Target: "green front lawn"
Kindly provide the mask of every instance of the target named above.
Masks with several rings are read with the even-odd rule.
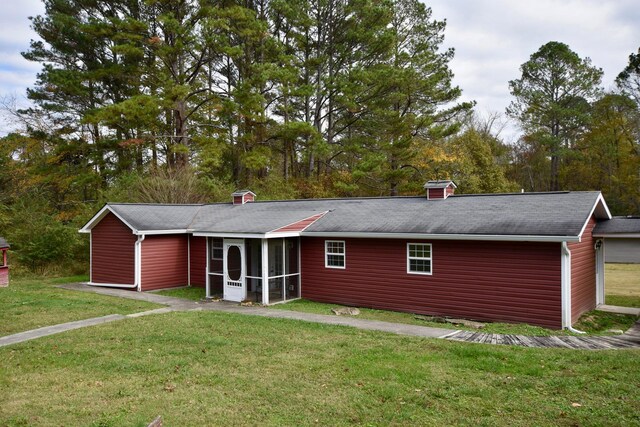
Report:
[[[197,287],[182,287],[180,288],[170,289],[153,292],[161,295],[168,296],[187,299],[191,300],[200,301],[206,297],[206,293],[205,288]]]
[[[640,401],[636,396],[640,379],[640,353],[635,350],[605,351],[580,351],[561,349],[534,349],[449,342],[296,321],[210,312],[182,312],[131,319],[69,332],[0,349],[0,425],[54,425],[143,426],[161,414],[166,425],[271,425],[275,426],[420,425],[521,426],[544,425],[640,425]]]
[[[638,318],[634,316],[624,315],[595,311],[587,313],[573,326],[577,329],[592,334],[603,334],[608,329],[621,329],[625,332]],[[359,308],[360,312],[357,318],[376,320],[397,323],[401,323],[443,328],[477,330],[465,326],[421,320],[426,317],[413,314],[381,310]],[[571,333],[565,330],[553,330],[541,327],[524,324],[496,323],[486,323],[484,328],[478,331],[489,333],[529,335],[535,336],[566,335]],[[334,304],[327,304],[301,299],[269,307],[275,309],[297,311],[320,314],[333,315],[331,309],[341,306]]]
[[[609,263],[605,265],[605,286],[606,296],[605,300],[606,304],[633,307],[640,307],[640,264],[613,264]]]
[[[87,277],[83,276],[50,279],[11,279],[9,287],[0,288],[0,337],[28,330],[67,322],[112,314],[126,314],[158,308],[163,306],[146,302],[119,298],[92,293],[66,290],[58,288],[54,285],[75,282],[87,281]]]

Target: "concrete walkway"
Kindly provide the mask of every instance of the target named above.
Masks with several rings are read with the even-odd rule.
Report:
[[[595,310],[614,313],[621,314],[626,314],[631,315],[640,316],[640,308],[626,307],[616,306],[601,304]]]
[[[577,337],[573,336],[531,337],[512,335],[490,334],[406,324],[402,324],[348,317],[269,309],[262,307],[243,307],[236,303],[222,302],[200,302],[165,296],[151,293],[109,288],[92,287],[79,283],[61,285],[61,288],[139,300],[166,305],[167,307],[128,315],[113,315],[61,324],[24,332],[0,338],[0,347],[30,340],[74,329],[130,318],[174,311],[183,311],[206,310],[274,318],[281,318],[336,325],[348,326],[368,330],[388,332],[397,334],[469,342],[537,347],[550,347],[592,349],[640,348],[640,323],[636,325],[623,335],[611,337]]]

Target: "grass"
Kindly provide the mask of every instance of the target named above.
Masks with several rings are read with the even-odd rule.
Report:
[[[175,297],[198,301],[204,299],[206,296],[206,292],[204,288],[196,287],[183,287],[181,288],[170,289],[154,292],[160,295]]]
[[[636,316],[623,315],[596,311],[587,313],[573,326],[577,329],[592,334],[603,334],[608,329],[621,329],[625,332],[637,320]],[[454,329],[474,329],[458,325],[420,320],[425,317],[409,313],[360,308],[359,318],[434,327]],[[541,327],[524,324],[496,323],[487,323],[481,331],[489,333],[514,334],[537,336],[566,335],[571,333],[565,330],[553,330]],[[301,299],[282,304],[274,305],[269,308],[332,315],[331,308],[341,307],[335,304],[327,304]]]
[[[534,349],[459,343],[402,336],[329,325],[210,312],[185,312],[143,317],[74,331],[0,349],[0,426],[39,425],[143,426],[161,414],[166,425],[258,425],[271,426],[426,425],[521,426],[539,425],[592,426],[640,424],[640,401],[637,397],[637,387],[640,382],[640,354],[637,350],[583,351],[560,349]]]
[[[55,287],[55,285],[72,282],[87,281],[87,276],[75,276],[52,279],[12,279],[9,286],[5,288],[0,288],[0,336],[8,335],[45,326],[112,314],[127,314],[157,308],[162,306],[145,302],[118,298],[91,293],[66,290]]]
[[[640,264],[613,264],[609,263],[605,265],[605,287],[607,295],[605,299],[606,304],[633,307],[640,307]]]

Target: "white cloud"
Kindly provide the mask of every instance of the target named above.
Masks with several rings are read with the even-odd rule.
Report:
[[[424,2],[432,9],[434,18],[447,20],[444,47],[454,47],[456,51],[455,59],[450,64],[455,75],[454,82],[462,88],[465,100],[473,99],[478,102],[477,109],[481,112],[503,112],[511,100],[507,81],[520,77],[519,66],[528,60],[529,56],[549,41],[559,41],[565,43],[580,56],[591,58],[593,64],[604,71],[603,85],[604,89],[611,89],[616,76],[626,66],[629,53],[636,52],[640,45],[640,9],[637,0],[623,0],[604,2],[600,0],[538,0],[529,2],[506,0],[432,0]]]

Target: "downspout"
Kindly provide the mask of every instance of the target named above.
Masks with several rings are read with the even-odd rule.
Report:
[[[138,235],[138,239],[135,243],[135,276],[134,281],[135,279],[134,286],[136,287],[138,292],[141,292],[141,266],[142,258],[141,260],[142,243],[145,239],[146,235],[142,234]]]
[[[561,288],[562,310],[562,319],[563,327],[571,332],[578,334],[585,334],[585,332],[573,328],[571,320],[571,252],[566,241],[562,241],[561,262]]]

